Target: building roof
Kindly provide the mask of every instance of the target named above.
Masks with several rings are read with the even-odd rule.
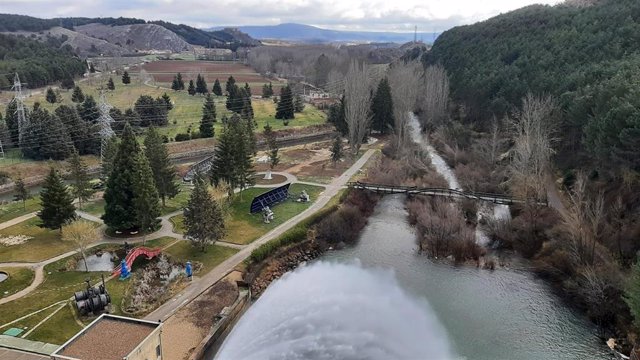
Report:
[[[147,321],[105,314],[101,316],[59,348],[53,355],[61,355],[69,358],[83,360],[120,360],[137,348],[139,344],[155,331],[162,324]]]

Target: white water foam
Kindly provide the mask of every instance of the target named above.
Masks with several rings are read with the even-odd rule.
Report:
[[[222,360],[299,360],[377,360],[454,359],[446,332],[425,300],[419,300],[409,295],[399,285],[392,271],[376,269],[365,269],[358,264],[343,264],[318,262],[289,273],[269,286],[265,292],[240,320],[222,346],[215,359]]]

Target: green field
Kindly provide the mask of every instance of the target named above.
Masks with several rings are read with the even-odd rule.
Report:
[[[22,202],[13,202],[0,206],[0,223],[5,222],[24,215],[40,210],[40,199],[38,196],[34,196],[26,201],[24,205]]]
[[[231,205],[231,211],[225,222],[227,233],[224,241],[236,244],[247,244],[254,241],[274,228],[308,208],[311,203],[299,203],[294,201],[302,190],[306,190],[310,197],[313,203],[323,188],[314,186],[298,184],[293,184],[290,188],[290,199],[274,206],[272,209],[275,215],[274,219],[268,224],[263,223],[262,214],[250,214],[249,209],[252,199],[256,196],[268,191],[270,189],[258,188],[250,188],[234,196]],[[184,233],[183,215],[178,215],[171,218],[173,224],[176,232]]]
[[[166,205],[163,207],[160,201],[160,206],[161,216],[164,216],[180,210],[185,207],[189,199],[192,190],[190,186],[180,185],[180,191],[174,198],[170,199],[166,199]],[[95,216],[102,216],[104,213],[104,207],[105,203],[104,199],[100,199],[95,201],[88,203],[84,205],[82,211],[83,211]]]
[[[33,218],[0,231],[0,237],[6,237],[19,235],[23,235],[33,237],[26,242],[19,245],[8,246],[0,245],[0,262],[39,262],[53,257],[74,249],[74,243],[62,241],[58,230],[50,230],[39,226],[40,222],[38,217]]]
[[[205,274],[221,263],[223,261],[238,252],[238,250],[233,248],[217,245],[208,245],[205,252],[203,252],[198,248],[194,247],[189,241],[181,241],[168,248],[165,252],[170,255],[176,260],[183,262],[190,261],[199,261],[203,266],[199,273]]]
[[[0,268],[0,272],[8,273],[8,278],[4,281],[0,282],[0,298],[11,295],[27,287],[33,280],[35,275],[33,270],[26,268]]]
[[[121,83],[120,79],[114,76],[115,90],[105,92],[105,98],[109,104],[122,110],[133,107],[140,95],[148,95],[155,98],[167,93],[171,98],[175,106],[169,113],[167,126],[160,128],[161,133],[172,139],[179,133],[186,133],[191,126],[192,131],[197,131],[202,113],[202,109],[204,102],[204,96],[200,95],[191,96],[185,91],[178,92],[163,87],[146,85],[136,78],[132,78],[131,84],[125,85]],[[257,132],[261,132],[268,121],[275,130],[286,128],[281,120],[275,120],[275,105],[271,99],[252,99],[257,127]],[[326,117],[323,112],[306,103],[305,109],[302,113],[296,114],[296,118],[290,121],[288,128],[322,124],[326,122]],[[76,105],[71,101],[71,91],[61,90],[62,101],[55,104],[46,103],[43,93],[33,95],[26,100],[26,104],[31,108],[35,102],[40,102],[43,107],[53,112],[60,104]],[[103,85],[103,81],[96,79],[76,83],[82,88],[85,95],[93,95],[97,102],[99,98],[99,87]],[[216,107],[218,120],[225,114],[230,117],[231,113],[225,107],[226,96],[216,97]],[[215,132],[221,131],[222,125],[217,121]],[[5,112],[4,106],[0,106],[0,111]],[[109,78],[104,76],[104,83]]]

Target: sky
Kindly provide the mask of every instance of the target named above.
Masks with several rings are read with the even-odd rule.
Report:
[[[204,28],[217,26],[272,25],[293,22],[340,30],[385,31],[413,31],[415,24],[421,32],[442,31],[458,25],[469,24],[489,18],[498,14],[533,4],[557,4],[562,0],[52,0],[0,0],[0,13],[15,13],[45,18],[77,16],[86,17],[133,17],[148,20],[162,20]]]

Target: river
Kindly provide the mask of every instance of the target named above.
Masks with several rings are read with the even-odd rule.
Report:
[[[478,270],[474,267],[456,266],[418,254],[414,229],[408,223],[402,195],[395,195],[382,198],[355,246],[326,253],[321,259],[274,282],[240,320],[223,345],[218,355],[219,359],[317,359],[475,359],[479,360],[534,359],[610,359],[610,353],[596,335],[596,329],[585,317],[566,307],[547,285],[525,269]],[[404,350],[398,351],[396,344]]]

